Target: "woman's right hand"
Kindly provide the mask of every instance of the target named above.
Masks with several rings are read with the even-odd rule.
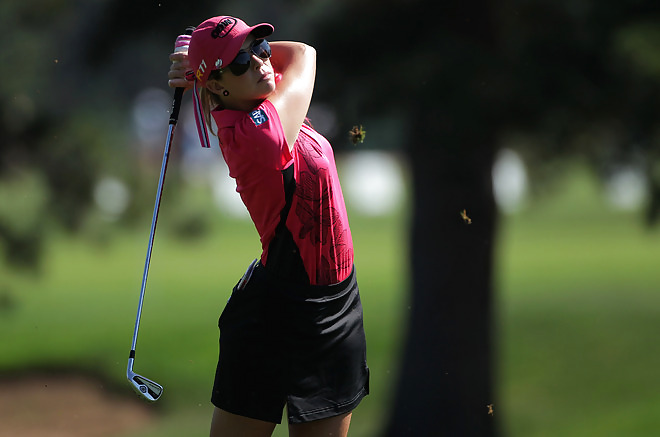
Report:
[[[177,51],[169,55],[169,58],[172,63],[168,75],[168,85],[173,88],[177,88],[179,87],[187,89],[192,88],[193,82],[187,80],[185,76],[190,69],[187,50],[185,51]]]

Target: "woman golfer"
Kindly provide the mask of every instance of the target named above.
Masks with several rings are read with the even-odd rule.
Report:
[[[353,262],[352,239],[332,149],[328,141],[311,127],[306,118],[314,87],[316,56],[314,48],[302,43],[265,41],[274,29],[269,23],[249,26],[236,17],[220,16],[203,21],[191,35],[188,52],[172,53],[169,86],[192,88],[196,119],[202,145],[208,147],[207,126],[215,122],[220,149],[262,241],[262,252],[235,287],[219,320],[220,350],[212,397],[215,407],[210,436],[270,436],[286,405],[290,436],[347,436],[352,411],[368,392],[368,370],[360,299]]]

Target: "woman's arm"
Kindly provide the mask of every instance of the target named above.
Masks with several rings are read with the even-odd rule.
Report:
[[[316,70],[316,52],[314,48],[303,43],[291,42],[271,42],[272,53],[271,62],[275,71],[282,74],[282,78],[278,84],[275,92],[267,98],[277,109],[289,147],[293,147],[300,129],[306,117],[313,93]]]

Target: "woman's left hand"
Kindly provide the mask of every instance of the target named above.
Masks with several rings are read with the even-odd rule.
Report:
[[[193,82],[189,81],[185,78],[186,72],[190,70],[190,67],[188,59],[187,51],[181,51],[170,54],[169,58],[172,63],[168,75],[168,85],[173,88],[177,88],[179,87],[188,89],[193,86]]]

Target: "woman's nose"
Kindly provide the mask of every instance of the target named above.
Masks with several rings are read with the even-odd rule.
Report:
[[[265,60],[253,53],[251,53],[251,59],[252,61],[256,61],[256,66],[259,68],[263,65]]]

